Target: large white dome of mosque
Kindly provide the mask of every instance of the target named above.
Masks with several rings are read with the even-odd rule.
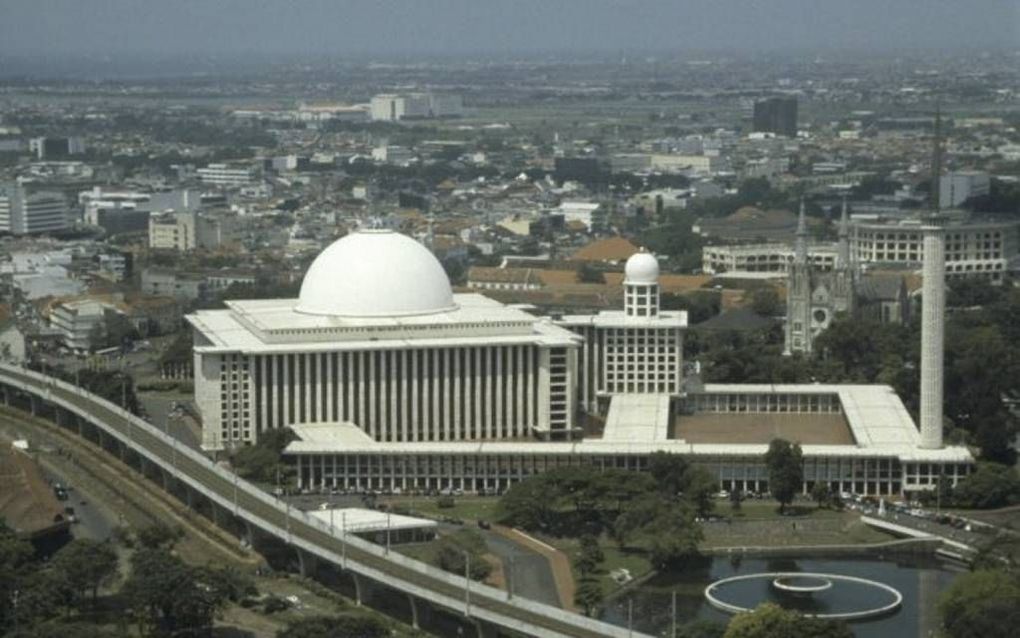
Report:
[[[424,315],[456,309],[449,280],[440,262],[427,248],[408,236],[389,230],[370,229],[354,232],[329,245],[313,262],[304,277],[295,311],[308,314],[349,317],[378,317]]]

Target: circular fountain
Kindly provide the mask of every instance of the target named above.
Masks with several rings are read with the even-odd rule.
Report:
[[[716,609],[733,614],[751,611],[761,603],[771,602],[815,618],[855,621],[869,619],[892,614],[900,608],[904,596],[896,589],[878,581],[838,574],[791,572],[764,572],[730,577],[713,582],[704,589],[705,599]]]

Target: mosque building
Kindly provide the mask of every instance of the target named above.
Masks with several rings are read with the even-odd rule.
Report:
[[[775,436],[799,442],[805,455],[805,492],[819,480],[842,492],[889,495],[933,487],[940,475],[955,481],[968,473],[974,462],[966,448],[944,446],[933,415],[923,437],[893,389],[878,385],[699,385],[686,389],[682,352],[687,313],[660,310],[658,261],[644,250],[632,256],[625,265],[623,310],[548,318],[474,294],[455,294],[439,262],[424,245],[391,230],[360,230],[327,246],[308,269],[297,299],[228,301],[224,310],[202,310],[188,316],[194,335],[196,401],[202,420],[204,450],[217,451],[254,443],[262,430],[289,426],[297,436],[284,452],[296,464],[301,488],[393,491],[458,489],[468,492],[497,492],[530,475],[566,465],[643,469],[657,450],[684,455],[714,472],[724,489],[767,490],[764,453]],[[929,400],[941,400],[941,374],[930,380]],[[942,366],[932,355],[927,364]]]

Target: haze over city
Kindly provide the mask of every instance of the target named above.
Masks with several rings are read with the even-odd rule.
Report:
[[[236,637],[241,638],[1014,638],[1020,599],[1020,4],[1003,0],[690,0],[294,0],[0,0],[0,638]]]

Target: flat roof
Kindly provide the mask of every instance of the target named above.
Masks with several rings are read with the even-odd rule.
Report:
[[[201,311],[185,316],[187,320],[210,343],[194,347],[196,353],[234,352],[257,352],[261,353],[315,351],[395,349],[433,347],[540,344],[545,345],[571,345],[580,343],[580,337],[544,318],[537,317],[517,308],[505,305],[479,294],[455,294],[457,307],[453,310],[425,315],[389,317],[343,317],[307,314],[295,311],[296,299],[249,300],[228,302],[228,309]]]
[[[345,525],[347,533],[365,533],[389,530],[394,531],[400,530],[438,528],[438,523],[433,520],[361,508],[329,508],[312,510],[307,513],[328,524],[332,519],[335,535],[341,535],[345,533]]]
[[[920,436],[917,428],[902,402],[890,386],[842,384],[706,384],[704,393],[763,394],[831,394],[839,397],[845,423],[841,429],[823,417],[840,416],[823,414],[771,413],[704,415],[745,418],[748,428],[760,420],[766,433],[771,426],[805,431],[801,448],[807,457],[895,457],[903,461],[958,463],[974,462],[966,447],[950,446],[935,450],[919,449]],[[646,455],[659,450],[682,454],[711,456],[762,457],[768,449],[768,441],[757,435],[738,440],[723,431],[716,438],[706,431],[704,437],[660,439],[659,412],[652,410],[653,398],[646,404],[633,398],[642,395],[614,395],[613,403],[622,399],[614,427],[608,423],[602,437],[571,442],[519,441],[499,441],[379,442],[365,435],[338,440],[327,429],[296,426],[300,439],[289,444],[286,451],[291,454],[318,454],[341,453],[393,455],[442,454],[534,455],[543,454]],[[656,426],[643,425],[638,422],[638,414],[655,419]],[[774,417],[786,420],[790,425],[780,426]],[[814,425],[797,423],[800,417]],[[819,432],[811,432],[816,427],[824,428]],[[356,423],[347,425],[357,430]]]
[[[842,414],[741,413],[699,413],[692,415],[681,415],[675,418],[673,424],[673,438],[696,444],[703,443],[767,444],[777,437],[804,445],[855,445],[850,428]]]
[[[601,439],[616,441],[652,441],[667,440],[669,431],[670,394],[635,394],[633,395],[616,395],[612,399]]]

